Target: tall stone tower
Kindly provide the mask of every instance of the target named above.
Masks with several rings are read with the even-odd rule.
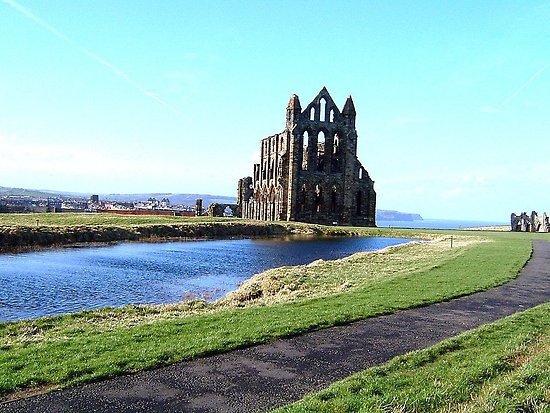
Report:
[[[347,99],[341,112],[325,87],[303,110],[297,95],[292,95],[287,107],[285,128],[283,132],[264,138],[261,142],[261,162],[255,165],[253,176],[239,179],[237,202],[241,209],[243,218],[266,220],[302,221],[311,223],[368,226],[375,226],[376,194],[373,181],[357,157],[357,132],[355,128],[356,111],[351,96]]]

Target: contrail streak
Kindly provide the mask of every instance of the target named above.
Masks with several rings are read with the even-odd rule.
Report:
[[[550,64],[546,64],[543,68],[540,69],[534,74],[524,83],[513,93],[509,96],[502,102],[500,106],[502,107],[509,103],[512,100],[531,84],[534,80],[547,70],[550,65]]]
[[[20,13],[52,34],[72,46],[98,63],[111,71],[116,75],[148,97],[163,105],[175,113],[180,114],[179,111],[152,92],[148,90],[125,73],[98,55],[80,45],[52,26],[19,4],[12,0],[3,0],[3,2],[7,4]]]

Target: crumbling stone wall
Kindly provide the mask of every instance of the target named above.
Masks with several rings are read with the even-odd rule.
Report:
[[[520,232],[550,232],[550,226],[549,217],[544,212],[542,218],[538,216],[538,212],[534,211],[533,210],[530,216],[526,212],[522,212],[519,216],[514,213],[511,214],[511,231]]]
[[[315,98],[302,110],[298,95],[292,95],[287,107],[286,126],[283,132],[264,138],[261,142],[261,159],[259,164],[255,164],[252,177],[241,178],[238,184],[238,204],[245,219],[299,221],[312,223],[375,226],[376,194],[373,181],[357,157],[357,132],[355,128],[356,112],[351,95],[346,101],[341,112],[326,89],[324,87]]]
[[[211,203],[206,210],[203,215],[205,216],[216,217],[240,216],[241,214],[239,206],[235,204],[229,204]]]

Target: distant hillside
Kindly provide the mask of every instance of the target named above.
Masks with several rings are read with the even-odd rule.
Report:
[[[0,196],[16,196],[36,198],[45,198],[52,197],[58,195],[51,192],[43,190],[38,190],[18,188],[4,187],[0,186]]]
[[[422,221],[423,219],[421,215],[414,213],[409,213],[401,212],[393,210],[376,210],[376,220],[379,221]]]

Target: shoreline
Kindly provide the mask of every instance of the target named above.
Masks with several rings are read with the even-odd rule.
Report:
[[[492,226],[485,226],[475,227],[463,228],[460,230],[473,231],[490,231],[507,232],[511,232],[510,227],[509,225],[494,225]]]

